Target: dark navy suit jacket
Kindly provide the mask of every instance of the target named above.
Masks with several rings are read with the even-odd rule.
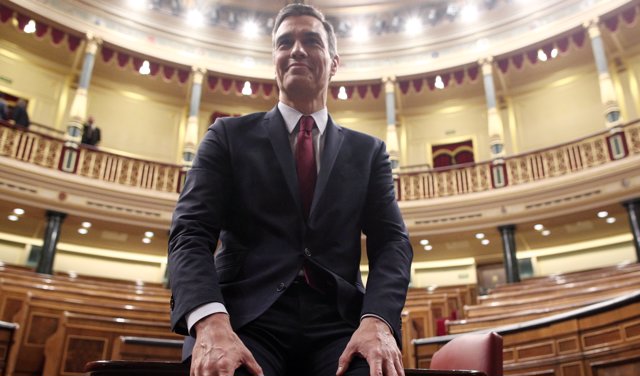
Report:
[[[276,107],[269,112],[252,114],[236,118],[219,118],[209,129],[200,145],[174,213],[169,243],[169,264],[172,293],[171,318],[173,331],[187,335],[185,315],[206,302],[223,302],[229,313],[232,326],[236,330],[260,315],[271,306],[298,274],[305,259],[317,267],[327,278],[326,283],[335,289],[339,313],[357,328],[361,315],[371,313],[383,318],[391,325],[399,345],[401,314],[409,281],[412,250],[395,197],[390,162],[383,142],[373,137],[340,127],[329,118],[316,186],[309,218],[305,220],[299,195],[295,163],[283,118]],[[366,292],[360,276],[361,233],[365,233],[369,270]]]

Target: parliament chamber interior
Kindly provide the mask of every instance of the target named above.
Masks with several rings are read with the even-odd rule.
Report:
[[[640,33],[638,0],[443,0],[413,1],[305,0],[321,9],[336,30],[341,65],[330,83],[327,107],[337,124],[384,140],[390,156],[396,197],[414,250],[409,291],[402,315],[403,361],[406,369],[429,369],[436,351],[464,334],[494,332],[502,337],[497,370],[484,370],[485,375],[640,376]],[[0,5],[0,98],[7,110],[0,123],[0,367],[4,376],[103,375],[97,360],[168,361],[163,374],[185,374],[178,364],[183,337],[170,332],[167,245],[172,213],[200,140],[216,118],[270,110],[278,101],[271,49],[271,30],[276,12],[286,3],[243,0],[1,0]],[[85,143],[81,133],[90,117],[99,129],[99,142]],[[24,127],[13,119],[22,102],[31,122]],[[360,269],[366,284],[369,263],[363,250]]]

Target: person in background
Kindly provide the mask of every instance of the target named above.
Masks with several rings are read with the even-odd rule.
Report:
[[[334,29],[317,9],[307,4],[289,4],[282,9],[274,21],[272,52],[280,101],[272,110],[234,118],[218,118],[202,140],[173,215],[168,256],[172,294],[170,302],[173,331],[186,335],[183,356],[191,361],[191,376],[265,375],[344,376],[403,376],[400,321],[408,287],[413,251],[395,197],[390,159],[382,140],[341,127],[332,120],[326,106],[329,83],[339,66]],[[366,290],[360,274],[361,234],[365,235],[369,269]]]
[[[6,101],[4,98],[0,97],[0,120],[5,120],[3,121],[9,120],[9,115],[8,106]]]
[[[83,130],[81,142],[83,144],[95,146],[100,142],[101,138],[101,134],[100,129],[94,124],[94,120],[93,116],[89,116],[86,123],[83,126]]]
[[[30,120],[26,108],[27,102],[22,98],[17,101],[16,105],[13,109],[13,114],[12,119],[15,125],[22,128],[28,128],[30,124]]]

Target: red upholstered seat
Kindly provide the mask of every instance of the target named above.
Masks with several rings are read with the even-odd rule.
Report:
[[[432,356],[430,369],[452,370],[476,370],[484,372],[488,376],[503,376],[503,344],[502,337],[493,331],[489,333],[470,333],[461,335],[455,338],[446,344]]]

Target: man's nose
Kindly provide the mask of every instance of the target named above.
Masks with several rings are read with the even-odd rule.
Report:
[[[303,45],[300,41],[295,41],[292,47],[291,52],[291,56],[297,59],[306,57],[307,55]]]

